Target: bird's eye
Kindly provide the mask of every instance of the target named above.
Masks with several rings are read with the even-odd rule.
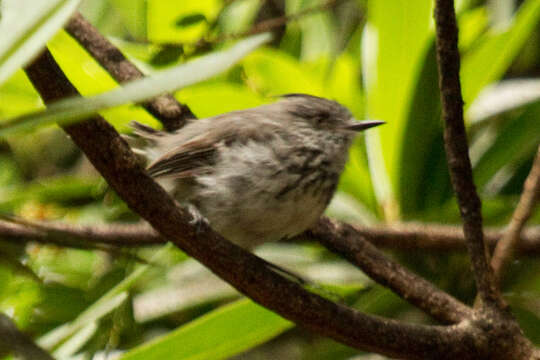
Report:
[[[317,126],[323,126],[328,122],[329,118],[329,114],[327,113],[321,113],[314,118],[314,124]]]

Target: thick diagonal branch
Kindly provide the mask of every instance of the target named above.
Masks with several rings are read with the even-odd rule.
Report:
[[[80,13],[76,13],[65,26],[66,31],[75,39],[91,54],[94,59],[110,73],[112,77],[120,83],[128,82],[137,79],[142,78],[144,75],[134,64],[127,60],[120,50],[111,43],[92,26]],[[141,104],[147,111],[159,120],[167,131],[173,131],[180,128],[189,120],[194,118],[194,116],[186,105],[181,104],[171,95],[162,95],[146,101]]]
[[[540,145],[537,152],[532,168],[524,184],[524,188],[517,206],[513,214],[507,230],[502,238],[498,243],[495,249],[491,263],[493,270],[498,281],[501,279],[503,270],[507,263],[511,260],[520,240],[520,236],[527,221],[530,217],[540,196]]]
[[[435,0],[436,47],[442,108],[442,117],[444,124],[444,140],[448,166],[454,190],[456,194],[463,223],[464,233],[474,272],[475,279],[480,298],[485,305],[496,305],[502,308],[503,304],[494,275],[489,263],[489,253],[483,237],[481,203],[474,184],[471,164],[468,152],[468,144],[463,117],[463,103],[459,76],[460,70],[460,58],[458,48],[458,33],[453,0]]]
[[[178,207],[170,196],[146,174],[127,145],[115,130],[97,115],[83,122],[65,126],[66,131],[98,170],[129,207],[140,215],[165,237],[173,242],[188,254],[201,262],[219,276],[255,301],[306,328],[354,347],[397,357],[415,359],[436,358],[447,359],[473,359],[478,353],[469,324],[445,327],[405,324],[365,314],[332,302],[305,290],[300,285],[285,278],[268,268],[262,260],[224,239],[202,222],[196,226],[190,225],[191,215]],[[26,73],[46,103],[68,96],[73,96],[76,92],[47,50],[26,68]]]

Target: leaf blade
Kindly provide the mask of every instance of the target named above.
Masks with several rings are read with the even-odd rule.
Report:
[[[171,69],[159,72],[152,76],[131,82],[122,87],[89,98],[74,97],[56,102],[44,110],[10,119],[0,125],[0,136],[22,129],[44,124],[57,123],[65,123],[78,120],[91,115],[101,110],[110,108],[130,102],[138,102],[167,92],[171,92],[209,78],[229,68],[255,48],[270,40],[271,36],[267,34],[261,34],[249,38],[238,43],[227,50],[211,54]],[[210,68],[210,71],[203,71]]]
[[[179,360],[218,359],[223,359],[239,353],[274,337],[293,326],[292,323],[265,309],[247,299],[243,299],[229,305],[222,307],[187,324],[157,340],[134,349],[124,355],[120,360],[132,360],[175,359]]]
[[[46,2],[20,1],[4,1],[4,13],[0,22],[0,33],[2,33],[2,41],[0,44],[0,85],[6,80],[18,69],[26,64],[62,26],[75,10],[81,0],[55,0]]]

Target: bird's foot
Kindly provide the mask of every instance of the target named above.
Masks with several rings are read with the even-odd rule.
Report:
[[[197,234],[200,234],[203,230],[205,228],[210,226],[209,222],[200,212],[197,207],[192,204],[188,204],[186,208],[187,208],[188,213],[192,216],[192,218],[189,222],[189,224],[195,227],[196,229]]]

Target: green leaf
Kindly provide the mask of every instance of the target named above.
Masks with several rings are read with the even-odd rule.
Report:
[[[178,19],[175,24],[180,27],[186,27],[197,24],[201,22],[206,22],[207,20],[205,15],[200,13],[193,13],[195,14],[191,14],[183,16]]]
[[[396,195],[400,175],[401,161],[400,156],[403,146],[409,108],[413,99],[414,89],[428,45],[433,33],[431,23],[432,2],[423,0],[401,1],[382,0],[368,2],[368,16],[362,44],[363,64],[363,73],[365,82],[367,113],[367,118],[387,121],[385,126],[366,132],[367,144],[371,174],[376,180],[374,184],[378,201],[384,207],[386,216],[391,219],[399,216]]]
[[[61,177],[51,178],[33,182],[26,184],[14,184],[10,186],[0,187],[0,210],[5,211],[12,211],[13,207],[21,204],[27,201],[52,202],[71,202],[75,200],[88,199],[93,199],[99,188],[99,181],[86,178],[79,178],[71,176],[63,176]],[[0,169],[6,174],[9,170],[3,163],[0,157]]]
[[[255,18],[262,4],[259,0],[245,0],[241,1],[237,1],[229,2],[222,11],[219,17],[219,26],[221,33],[226,34],[241,33],[239,32],[247,31]]]
[[[74,39],[68,35],[65,31],[61,31],[48,43],[48,47],[64,73],[82,95],[86,97],[99,94],[113,89],[119,86],[117,81]],[[121,106],[106,110],[100,111],[101,115],[114,126],[118,128],[127,127],[129,122],[134,120],[154,126],[158,125],[157,121],[141,107],[134,106],[131,104],[126,104]]]
[[[459,39],[459,47],[461,52],[470,48],[480,37],[480,36],[485,30],[488,24],[488,16],[486,8],[482,6],[465,12],[458,16]]]
[[[148,24],[147,15],[148,11],[147,7],[148,0],[108,0],[113,6],[116,19],[116,22],[121,22],[122,24],[127,30],[132,37],[142,39],[147,37],[147,30]]]
[[[533,305],[528,307],[526,306],[512,306],[512,310],[516,317],[525,336],[536,345],[540,344],[540,316],[538,312],[538,303],[534,301],[529,301],[534,303]],[[538,296],[538,293],[534,294],[528,295],[532,297]]]
[[[153,66],[158,67],[167,66],[173,64],[179,60],[184,53],[184,49],[182,46],[174,45],[165,45],[157,52],[151,58],[150,62]]]
[[[39,345],[47,349],[51,349],[78,332],[90,323],[98,320],[112,311],[122,304],[128,298],[128,291],[149,269],[151,265],[145,264],[138,267],[128,276],[120,282],[84,311],[80,314],[72,322],[66,323],[52,330],[38,339]],[[150,263],[159,262],[162,258],[173,245],[167,244],[158,250],[150,260]]]
[[[307,61],[319,59],[322,56],[327,56],[334,50],[335,36],[336,29],[331,20],[329,12],[325,11],[321,11],[299,19],[298,23],[301,30],[302,39],[301,48],[301,60]],[[325,3],[325,0],[305,0],[297,2],[303,6],[291,10],[291,5],[287,10],[287,14],[292,14],[312,7],[320,6]]]
[[[32,86],[30,82],[23,71],[16,71],[9,79],[0,86],[0,97],[2,100],[0,103],[0,118],[17,116],[30,111],[34,111],[42,107],[41,100],[39,96]]]
[[[17,273],[10,264],[4,261],[0,261],[0,312],[7,312],[12,314],[18,325],[24,328],[32,321],[35,314],[35,309],[39,304],[41,300],[41,290],[39,284],[32,278],[23,273]],[[0,249],[2,258],[5,260],[7,255],[4,251],[4,249]]]
[[[402,213],[406,216],[411,213],[427,207],[440,206],[446,200],[451,189],[447,169],[446,160],[442,138],[442,128],[440,120],[440,96],[438,88],[438,80],[435,50],[433,43],[422,63],[422,70],[416,83],[412,102],[407,116],[403,139],[403,145],[397,166],[399,176],[397,193]]]
[[[482,200],[482,214],[485,226],[499,226],[502,224],[507,223],[511,216],[518,200],[517,196],[498,196],[493,198],[485,197]],[[426,208],[420,213],[415,214],[414,220],[429,223],[460,224],[462,220],[454,197],[440,207]],[[533,219],[529,222],[534,223]]]
[[[260,49],[248,56],[242,63],[247,77],[246,82],[263,94],[278,95],[289,93],[306,93],[321,96],[323,93],[323,87],[319,79],[310,72],[306,71],[306,66],[293,57],[281,51],[273,49]]]
[[[98,329],[98,324],[95,322],[90,322],[78,331],[68,340],[57,349],[53,354],[56,358],[60,359],[64,359],[68,358],[79,351],[94,335]]]
[[[521,115],[513,117],[499,126],[495,124],[491,127],[485,128],[476,138],[482,137],[485,139],[476,139],[480,146],[473,146],[471,149],[471,158],[473,162],[473,166],[475,182],[480,189],[484,188],[491,183],[491,194],[495,193],[504,186],[505,181],[509,180],[513,172],[526,160],[534,154],[537,147],[540,142],[540,123],[539,119],[540,113],[540,102],[526,108]],[[497,179],[496,176],[500,171],[506,172]],[[476,148],[484,148],[479,150],[477,155]],[[488,143],[488,147],[481,142]]]
[[[489,86],[480,93],[468,110],[467,115],[470,123],[475,125],[484,121],[490,118],[515,109],[540,101],[540,80],[535,78],[531,79],[516,79],[504,80],[493,86]]]
[[[59,101],[51,105],[45,110],[14,118],[4,122],[0,128],[0,136],[17,130],[56,122],[61,123],[78,120],[93,114],[99,111],[130,102],[137,102],[199,82],[214,76],[230,67],[245,55],[271,38],[270,34],[261,34],[239,42],[229,49],[211,54],[171,69],[162,71],[143,79],[131,82],[120,88],[102,94],[87,98],[75,97]]]
[[[97,302],[78,316],[73,322],[62,325],[46,334],[38,339],[38,344],[45,349],[52,349],[61,342],[79,331],[88,325],[89,322],[94,321],[108,314],[124,302],[128,296],[127,292],[123,292],[112,297],[108,297]]]
[[[16,70],[26,64],[62,26],[75,10],[81,0],[56,0],[46,1],[20,0],[3,0],[2,5],[2,16],[0,20],[0,33],[2,37],[0,44],[0,84],[10,77]]]
[[[248,300],[244,299],[218,309],[197,319],[186,325],[152,342],[141,346],[130,351],[121,358],[121,360],[147,360],[160,359],[181,360],[224,359],[247,350],[273,338],[293,326],[293,324],[270,311]]]
[[[209,22],[214,21],[218,14],[221,8],[221,0],[183,0],[181,4],[175,1],[152,0],[148,0],[147,5],[148,38],[152,41],[162,43],[164,42],[177,44],[182,43],[195,43],[209,30]]]
[[[510,26],[506,30],[493,29],[481,38],[477,40],[479,45],[464,55],[462,60],[461,75],[464,103],[467,108],[485,86],[499,79],[509,67],[523,45],[530,37],[540,19],[540,1],[536,0],[527,0],[521,6],[519,10],[516,14]]]
[[[354,196],[354,198],[360,201],[371,210],[373,214],[378,214],[378,208],[369,171],[367,160],[367,156],[365,152],[365,142],[357,139],[350,150],[350,157],[348,162],[347,162],[345,170],[340,178],[339,189]],[[369,215],[367,213],[364,219],[369,219]]]
[[[246,87],[235,83],[220,81],[211,81],[188,87],[177,92],[176,97],[183,103],[189,104],[191,110],[200,118],[212,116],[232,111],[244,109],[261,105],[265,102],[265,99],[250,90]],[[208,101],[208,99],[219,99],[219,101]]]

